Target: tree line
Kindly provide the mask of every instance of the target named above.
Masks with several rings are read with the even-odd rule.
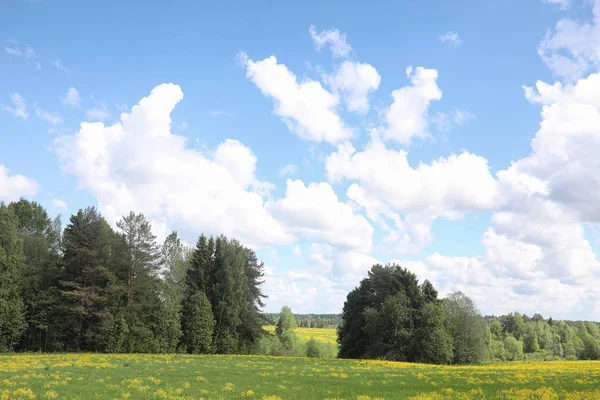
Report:
[[[341,322],[341,314],[300,314],[296,313],[294,315],[297,326],[303,328],[337,328]],[[281,313],[266,313],[267,317],[271,325],[275,325],[280,317]]]
[[[545,320],[539,313],[530,318],[517,313],[496,317],[483,317],[472,300],[461,292],[452,293],[441,300],[432,284],[426,280],[420,284],[415,274],[395,264],[382,265],[376,264],[356,288],[349,293],[343,307],[342,322],[338,329],[339,358],[360,358],[444,364],[470,364],[493,361],[580,359],[600,360],[600,331],[597,323]]]
[[[224,236],[212,237],[200,236],[194,249],[185,248],[175,231],[159,246],[149,223],[142,214],[131,213],[118,220],[115,231],[94,207],[83,209],[71,216],[63,231],[60,218],[52,219],[40,204],[22,199],[7,205],[0,202],[0,351],[74,351],[148,353],[184,352],[193,353],[234,353],[253,352],[264,333],[265,317],[261,310],[265,296],[261,290],[263,266],[253,251]]]
[[[294,316],[286,306],[279,315],[262,313],[265,296],[261,289],[264,267],[252,250],[225,236],[209,237],[201,234],[194,248],[184,246],[175,231],[159,245],[150,224],[142,214],[131,213],[121,218],[113,229],[93,206],[73,214],[64,228],[59,217],[52,219],[40,204],[22,199],[8,204],[0,203],[0,351],[73,351],[147,353],[253,353],[279,355],[337,356],[343,358],[369,358],[447,364],[467,364],[498,360],[600,359],[600,331],[596,323],[547,320],[537,314],[530,318],[518,313],[483,318],[472,300],[458,291],[441,299],[430,281],[419,282],[415,274],[397,265],[374,265],[357,287],[348,294],[341,314],[309,314]],[[337,325],[338,349],[320,346],[317,342],[299,343],[294,327],[324,327]],[[268,334],[262,327],[277,321],[275,335]]]

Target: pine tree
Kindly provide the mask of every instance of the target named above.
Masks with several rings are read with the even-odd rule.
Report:
[[[83,210],[79,210],[77,214],[72,216],[63,234],[64,248],[63,267],[59,276],[59,286],[61,298],[61,315],[63,327],[63,341],[67,350],[99,351],[105,348],[102,327],[106,325],[106,319],[112,317],[111,310],[114,301],[118,301],[117,268],[119,264],[114,258],[113,244],[114,233],[102,216],[93,207]]]

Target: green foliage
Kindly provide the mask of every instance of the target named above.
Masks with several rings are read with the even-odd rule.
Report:
[[[182,324],[183,332],[182,345],[188,353],[210,353],[212,350],[213,333],[215,325],[211,305],[205,293],[201,291],[197,291],[189,296],[189,300],[185,302],[182,315]]]
[[[504,340],[505,356],[506,360],[513,361],[518,361],[523,359],[523,349],[522,342],[518,341],[515,337],[508,335]]]
[[[298,341],[297,335],[295,334],[294,329],[297,327],[296,322],[294,315],[291,310],[288,306],[283,306],[281,310],[280,317],[277,323],[276,327],[275,332],[284,349],[287,350],[291,350],[297,345]]]
[[[469,364],[478,363],[485,361],[489,358],[488,343],[489,341],[486,323],[473,302],[469,297],[460,292],[456,292],[447,296],[442,303],[447,319],[447,329],[453,340],[453,363],[458,364]]]
[[[19,338],[24,327],[24,314],[23,305],[20,296],[20,273],[23,266],[24,259],[23,254],[23,242],[18,233],[18,220],[4,203],[0,203],[0,351],[12,350]]]

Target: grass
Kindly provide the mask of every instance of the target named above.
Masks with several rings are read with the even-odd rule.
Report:
[[[58,354],[54,355],[0,355],[0,399],[247,399],[351,399],[355,400],[392,399],[556,399],[600,399],[600,362],[575,361],[570,362],[508,363],[479,366],[457,367],[371,361],[247,356]]]

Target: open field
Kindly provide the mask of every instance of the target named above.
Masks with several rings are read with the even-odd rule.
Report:
[[[0,355],[0,399],[268,399],[418,399],[600,399],[600,362],[577,361],[573,362],[509,363],[482,366],[452,367],[373,361],[245,356],[56,354],[58,355]]]
[[[306,342],[312,338],[321,343],[337,345],[337,333],[335,328],[295,328],[294,331],[298,337],[301,342]],[[275,333],[275,326],[273,325],[263,326],[268,332]]]

